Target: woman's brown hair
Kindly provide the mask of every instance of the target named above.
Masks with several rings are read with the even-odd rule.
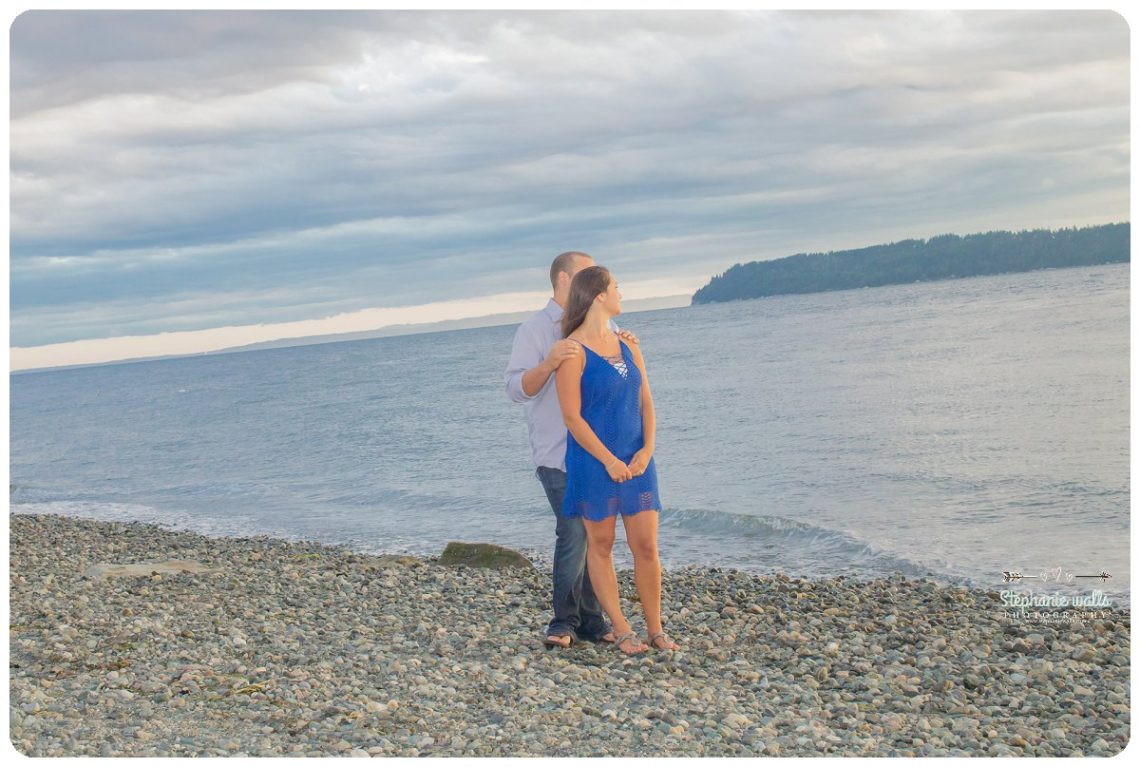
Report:
[[[563,338],[567,337],[583,323],[592,303],[596,297],[609,289],[611,281],[610,272],[604,267],[595,265],[581,270],[575,275],[571,283],[567,305],[562,321]]]

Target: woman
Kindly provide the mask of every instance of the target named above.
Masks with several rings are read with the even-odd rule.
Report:
[[[650,645],[659,649],[680,649],[661,629],[661,573],[657,547],[657,519],[660,506],[653,455],[655,444],[655,415],[642,353],[636,345],[631,350],[609,327],[609,319],[621,313],[621,298],[616,281],[604,267],[594,266],[578,271],[572,282],[562,326],[563,335],[579,344],[577,355],[562,362],[556,373],[556,387],[563,416],[569,431],[566,454],[567,485],[562,514],[582,517],[587,537],[587,569],[596,597],[613,624],[618,648],[629,655],[647,651]],[[612,554],[617,513],[621,515],[634,562],[635,581],[649,632],[647,643],[639,640],[622,614]]]

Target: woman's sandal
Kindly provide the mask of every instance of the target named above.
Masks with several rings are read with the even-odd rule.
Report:
[[[646,642],[649,646],[659,650],[677,650],[681,647],[671,640],[664,631],[651,633]],[[664,646],[654,643],[660,638],[666,646]],[[666,645],[674,645],[671,647]]]
[[[615,636],[614,643],[617,648],[626,655],[634,655],[648,651],[648,646],[644,649],[628,652],[621,647],[627,642],[634,642],[641,645],[640,640],[634,631],[632,631]]]

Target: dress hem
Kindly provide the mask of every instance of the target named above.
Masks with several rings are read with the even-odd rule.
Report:
[[[582,514],[568,514],[560,512],[561,516],[568,518],[576,518],[587,519],[591,521],[602,521],[611,517],[626,516],[632,516],[649,511],[660,513],[660,510],[656,508],[640,509],[634,511],[627,512],[623,511],[605,515],[596,519]]]

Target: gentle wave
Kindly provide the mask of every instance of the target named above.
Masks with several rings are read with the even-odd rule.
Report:
[[[909,577],[927,577],[956,582],[964,582],[968,580],[934,568],[922,563],[884,551],[852,534],[774,515],[752,515],[701,509],[665,509],[660,516],[660,528],[664,530],[676,528],[689,533],[718,538],[728,537],[751,539],[755,544],[780,542],[789,569],[794,569],[798,559],[816,565],[829,561],[841,566],[837,570],[853,567],[878,575],[897,572]]]
[[[41,502],[11,503],[9,512],[15,515],[51,515],[105,522],[135,522],[155,525],[169,530],[189,532],[213,538],[245,538],[258,535],[264,535],[294,541],[302,538],[283,529],[263,528],[258,519],[252,516],[228,514],[223,517],[213,517],[195,513],[183,513],[141,504],[127,503],[80,501],[49,501]]]

